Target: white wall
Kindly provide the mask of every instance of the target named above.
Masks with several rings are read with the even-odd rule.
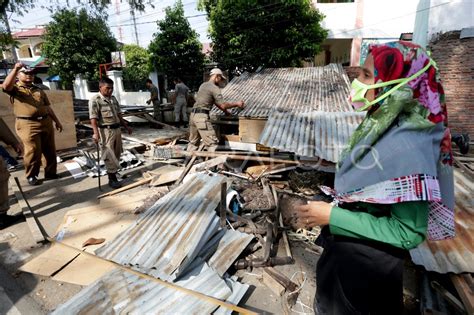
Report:
[[[113,94],[117,99],[120,105],[129,105],[146,106],[146,100],[150,99],[150,94],[148,91],[136,92],[128,92],[124,91],[121,71],[108,71],[107,76],[114,81],[114,90]],[[88,100],[98,92],[89,92],[87,85],[87,81],[79,75],[77,75],[73,85],[74,89],[74,93],[75,97],[79,99]]]
[[[439,33],[458,30],[474,26],[474,1],[470,0],[454,0],[450,1],[442,0],[419,0],[418,7],[418,12],[416,17],[416,21],[413,41],[424,47],[426,47],[430,40]]]
[[[323,22],[323,26],[329,30],[328,38],[399,38],[401,33],[413,32],[418,1],[414,0],[355,0],[355,3],[317,3],[317,1],[313,1],[313,5],[321,11],[326,17]],[[358,8],[361,16],[361,26],[356,26],[357,12]]]
[[[474,26],[474,1],[470,0],[455,0],[448,2],[445,0],[431,0],[431,6],[429,18],[428,38],[430,38],[437,33],[451,31]]]
[[[24,61],[34,61],[40,57],[40,55],[35,55],[34,47],[39,44],[43,42],[43,39],[40,37],[33,37],[29,38],[16,40],[18,41],[18,48],[15,49],[18,57],[19,55],[20,57],[20,52],[19,48],[26,45],[30,47],[31,52],[33,56],[32,58],[18,58]]]

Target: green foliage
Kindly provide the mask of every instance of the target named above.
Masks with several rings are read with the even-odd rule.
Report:
[[[98,11],[102,11],[109,6],[115,2],[111,0],[50,0],[48,4],[44,4],[43,1],[40,5],[37,0],[0,0],[0,13],[10,12],[14,12],[20,15],[24,12],[27,12],[32,9],[39,5],[39,6],[47,8],[51,10],[55,10],[62,9],[66,7],[75,6],[79,5],[85,7],[94,9]],[[131,8],[138,11],[144,11],[146,4],[153,6],[148,0],[127,0]]]
[[[89,15],[84,8],[79,11],[62,9],[52,16],[53,20],[46,27],[46,32],[42,50],[43,54],[47,59],[50,67],[48,71],[52,74],[58,74],[63,82],[70,83],[73,81],[76,74],[81,74],[90,80],[98,79],[98,72],[99,64],[110,62],[110,52],[116,51],[116,42],[107,25],[103,16],[97,15]]]
[[[5,51],[9,49],[9,47],[18,45],[18,42],[14,40],[14,39],[10,33],[9,33],[1,27],[0,28],[0,51]]]
[[[321,50],[320,45],[327,35],[327,31],[320,26],[324,16],[312,6],[310,0],[274,0],[270,2],[263,0],[201,0],[201,7],[209,10],[210,34],[213,44],[213,59],[222,64],[224,68],[234,70],[238,69],[253,71],[259,66],[270,67],[286,67],[301,66],[302,60],[312,58]]]
[[[197,88],[202,81],[202,74],[204,62],[204,56],[202,53],[202,47],[198,39],[198,35],[191,27],[184,15],[184,10],[181,1],[178,1],[175,6],[166,8],[166,14],[165,19],[158,22],[159,31],[153,35],[153,39],[149,46],[149,50],[151,54],[151,61],[153,66],[159,71],[164,73],[170,78],[180,77],[190,88]]]
[[[149,54],[147,50],[137,45],[126,45],[122,48],[125,54],[126,66],[123,70],[123,80],[136,83],[139,86],[144,86],[145,82],[148,77],[150,72],[149,59]]]

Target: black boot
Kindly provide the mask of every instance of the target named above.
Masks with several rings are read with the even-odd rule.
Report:
[[[109,186],[114,189],[116,189],[122,187],[121,183],[118,180],[116,176],[116,173],[108,173],[109,182]]]

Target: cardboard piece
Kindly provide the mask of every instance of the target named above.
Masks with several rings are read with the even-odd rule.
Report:
[[[64,130],[60,133],[56,131],[55,134],[55,139],[56,149],[59,150],[77,147],[76,132],[73,106],[72,91],[67,91],[51,90],[49,91],[45,91],[51,103],[52,108],[59,120],[63,126]],[[12,106],[10,102],[10,97],[6,93],[0,92],[0,115],[8,126],[14,133],[15,129],[15,119]]]
[[[65,216],[63,222],[59,227],[55,237],[59,241],[79,249],[92,253],[98,248],[109,242],[136,220],[136,215],[132,214],[136,208],[142,205],[146,197],[146,191],[142,194],[115,196],[102,200],[100,204],[69,211]],[[93,282],[107,272],[111,271],[114,267],[110,264],[88,256],[79,254],[75,251],[64,246],[57,244],[19,268],[23,271],[48,276],[54,275],[53,279],[60,281],[83,285],[87,285]],[[87,246],[84,250],[81,245],[90,237],[99,238],[105,238],[105,243]]]

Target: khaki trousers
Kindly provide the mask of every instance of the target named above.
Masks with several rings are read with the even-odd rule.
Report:
[[[162,120],[161,110],[160,106],[160,102],[158,101],[153,101],[153,115],[155,120],[160,121]]]
[[[3,158],[0,157],[0,214],[2,214],[6,213],[9,208],[8,187],[8,180],[10,176],[10,173],[8,172],[6,163]]]
[[[182,115],[183,122],[188,120],[186,109],[187,111],[187,102],[185,98],[177,98],[174,107],[175,122],[179,122],[180,120],[180,115]]]
[[[207,146],[207,151],[215,151],[217,147],[218,143],[218,139],[216,135],[216,132],[212,124],[209,120],[209,115],[202,113],[191,113],[190,117],[189,126],[189,130],[190,134],[189,139],[188,151],[194,151],[198,148],[200,140]]]
[[[16,131],[23,143],[24,147],[24,155],[23,157],[26,177],[38,176],[39,174],[41,163],[41,156],[43,155],[46,161],[45,172],[45,176],[49,175],[54,176],[57,172],[57,165],[54,132],[52,121],[53,120],[49,117],[41,121],[35,121],[20,119],[16,119]]]
[[[122,146],[121,129],[119,128],[113,129],[103,128],[99,128],[100,136],[101,140],[102,154],[102,159],[103,159],[108,173],[117,173],[120,166],[119,162],[120,160],[120,156],[123,150]]]

